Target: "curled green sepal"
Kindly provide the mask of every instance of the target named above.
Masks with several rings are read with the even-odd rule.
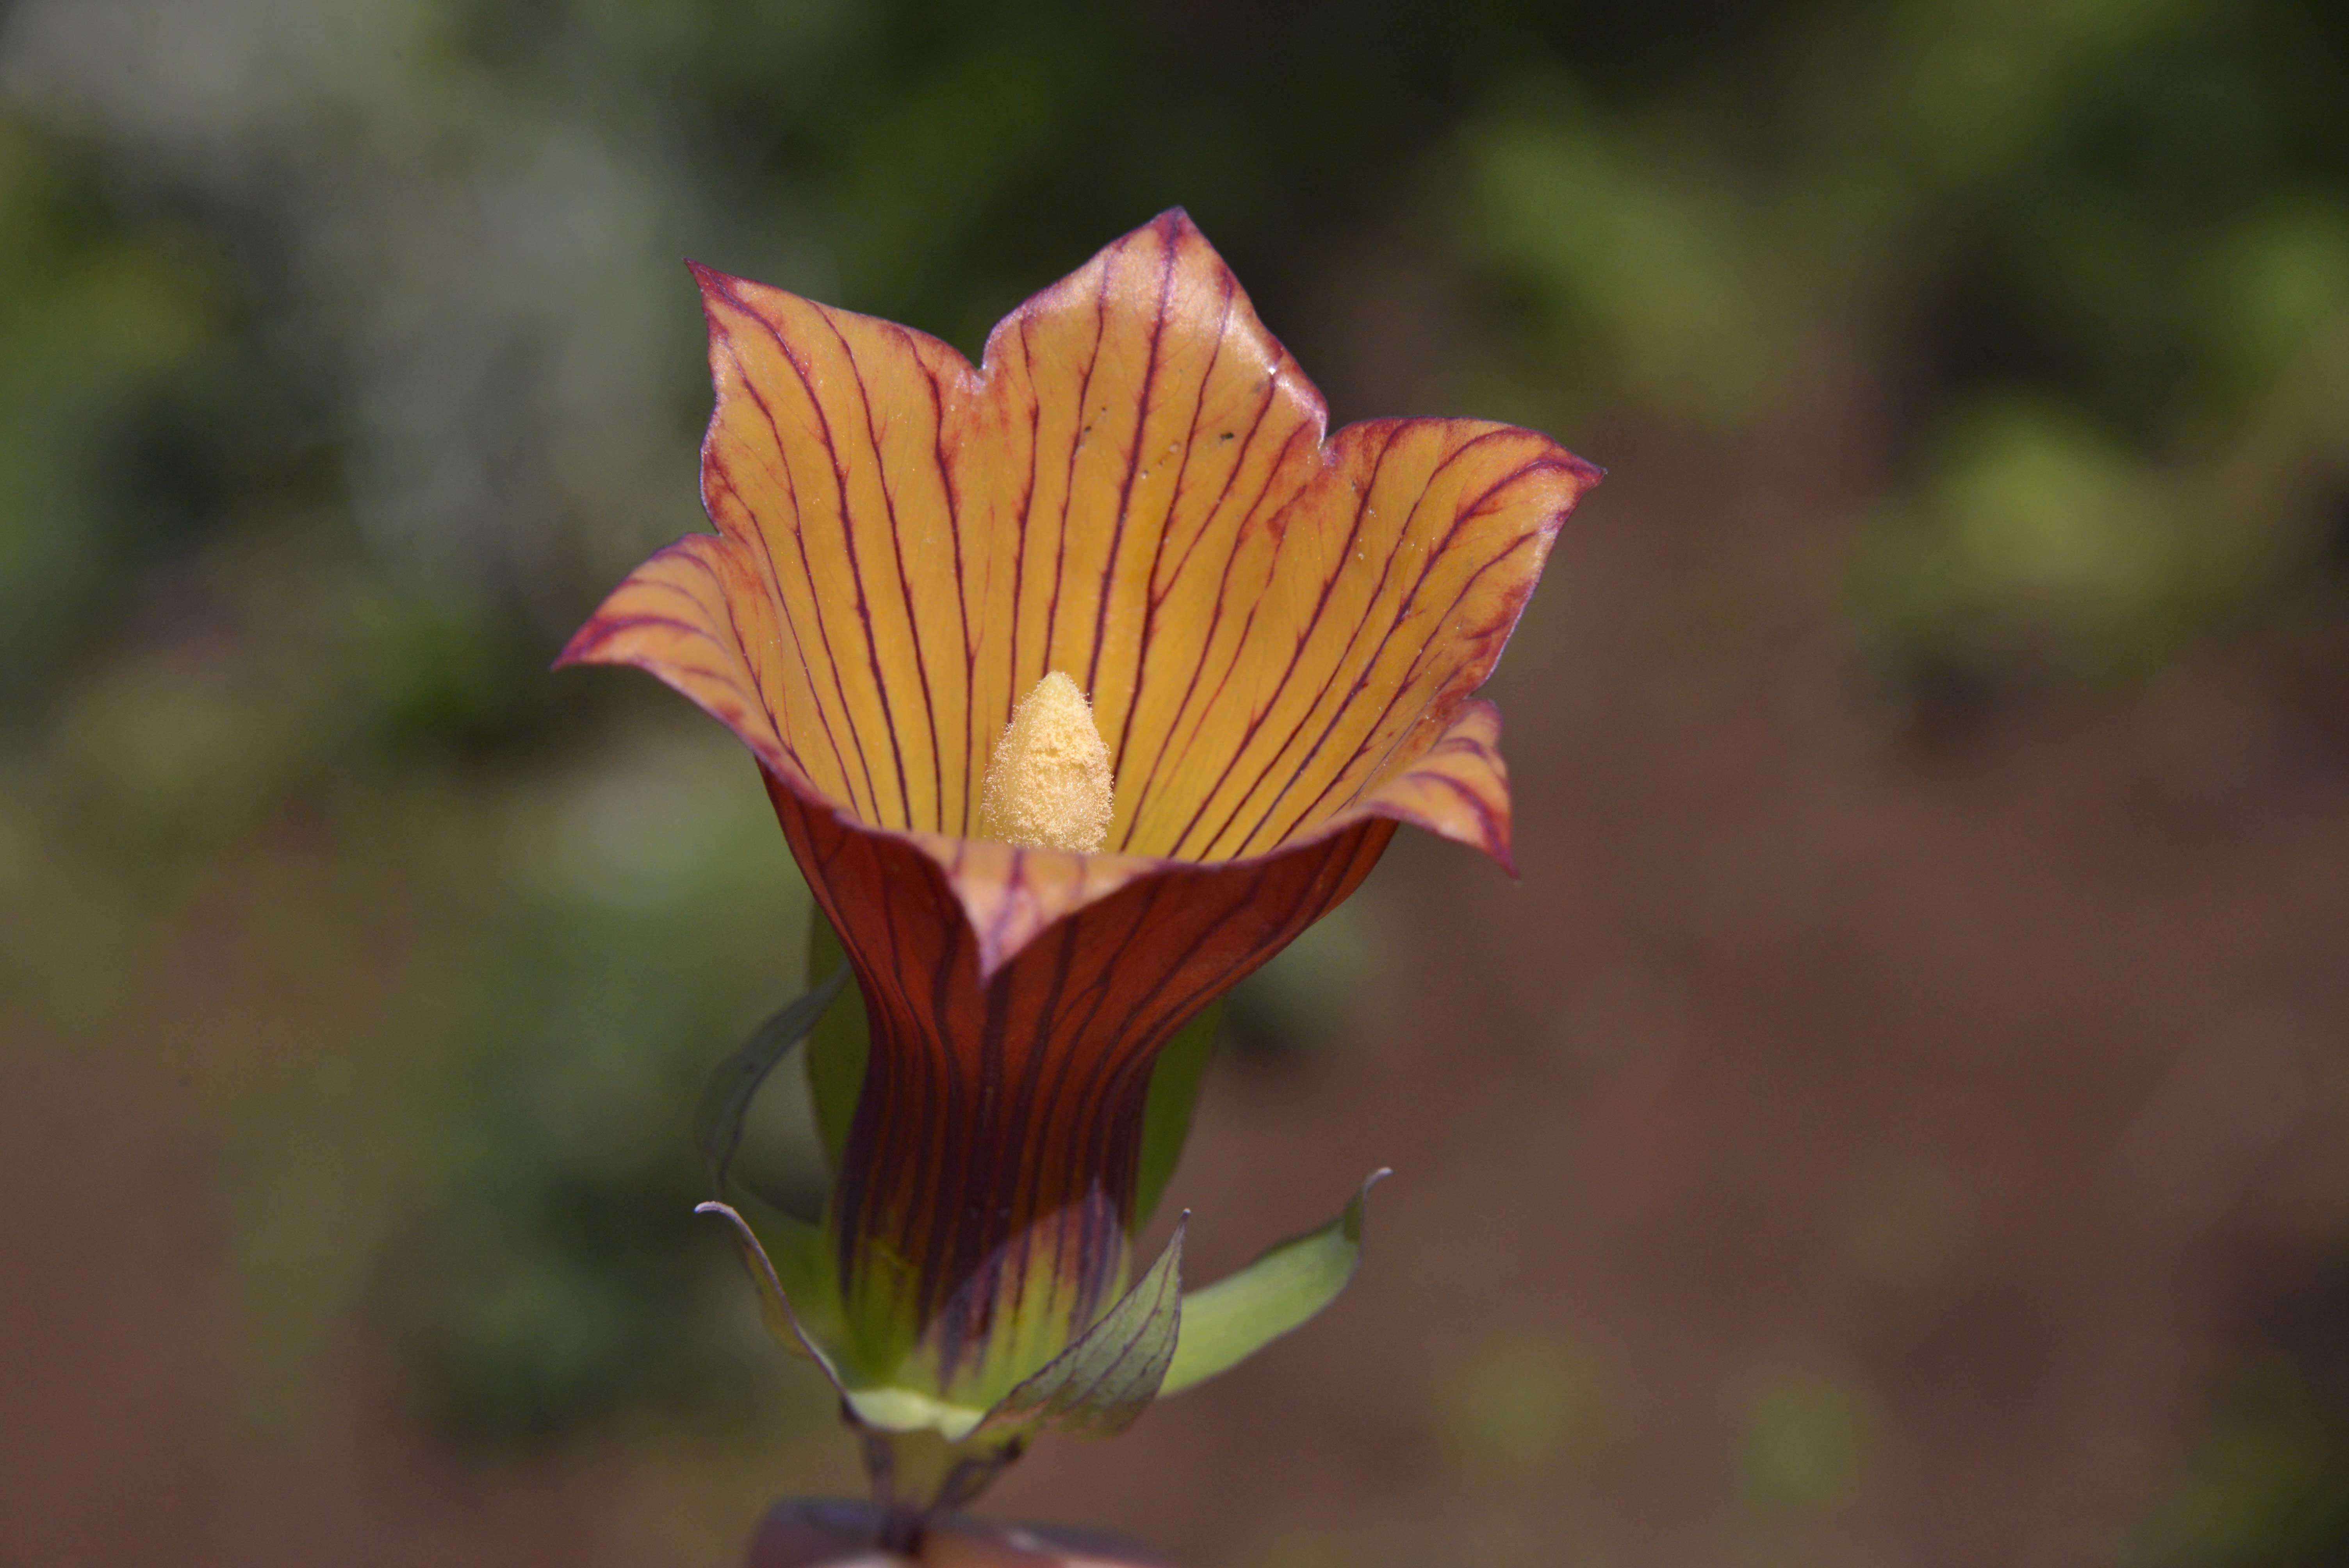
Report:
[[[713,1200],[698,1204],[695,1212],[715,1214],[731,1225],[740,1257],[760,1297],[762,1317],[771,1334],[784,1346],[814,1361],[844,1398],[848,1387],[835,1361],[804,1323],[793,1299],[819,1304],[827,1298],[828,1274],[820,1230],[788,1215],[773,1215],[770,1227],[777,1230],[779,1247],[771,1256],[743,1216],[729,1203]]]
[[[713,1198],[722,1202],[727,1198],[727,1176],[742,1139],[744,1120],[760,1088],[784,1056],[817,1026],[848,981],[847,964],[837,960],[826,979],[766,1020],[712,1071],[695,1115],[695,1137],[710,1178]]]
[[[781,1343],[817,1363],[859,1427],[881,1432],[932,1431],[961,1453],[1016,1449],[1037,1431],[1049,1428],[1095,1436],[1112,1436],[1132,1423],[1156,1395],[1180,1337],[1180,1264],[1186,1212],[1155,1264],[1106,1314],[1048,1363],[985,1410],[953,1405],[917,1390],[870,1382],[834,1358],[795,1302],[814,1304],[820,1316],[833,1297],[821,1230],[786,1215],[770,1216],[769,1226],[779,1244],[771,1254],[742,1215],[729,1203],[710,1200],[697,1206],[697,1212],[714,1214],[730,1222],[770,1331]]]
[[[1017,1385],[990,1408],[973,1436],[1017,1438],[1048,1428],[1083,1436],[1110,1437],[1130,1426],[1157,1396],[1176,1352],[1184,1308],[1180,1275],[1186,1212],[1155,1264],[1110,1310],[1051,1360]]]
[[[1366,1202],[1372,1187],[1392,1171],[1383,1168],[1372,1173],[1339,1217],[1319,1228],[1278,1243],[1238,1272],[1183,1297],[1179,1316],[1179,1340],[1157,1392],[1162,1396],[1174,1393],[1226,1370],[1319,1314],[1350,1284],[1359,1264]]]

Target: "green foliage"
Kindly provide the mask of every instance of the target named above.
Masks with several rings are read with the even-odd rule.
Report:
[[[1516,1333],[1497,1333],[1488,1336],[1439,1387],[1439,1406],[1447,1449],[1466,1472],[1479,1476],[1539,1471],[1561,1460],[1588,1460],[1603,1451],[1616,1434],[1611,1429],[1619,1418],[1597,1358],[1581,1346],[1555,1338]]]
[[[1848,1503],[1857,1494],[1868,1449],[1868,1424],[1857,1389],[1814,1375],[1787,1375],[1771,1377],[1753,1390],[1745,1403],[1738,1459],[1743,1490],[1750,1503],[1804,1511],[1828,1511]]]
[[[170,518],[155,516],[159,497],[142,490],[165,397],[219,339],[222,310],[214,282],[185,234],[110,211],[93,171],[65,145],[15,117],[0,118],[0,702],[30,700],[38,677],[57,667],[60,648],[79,643],[88,616],[119,603],[108,573],[119,559],[167,540]]]
[[[1560,112],[1558,100],[1573,101],[1569,84],[1546,84],[1539,114],[1510,113],[1471,129],[1465,140],[1478,222],[1471,232],[1494,264],[1528,282],[1543,327],[1542,362],[1571,373],[1567,385],[1605,387],[1697,418],[1730,424],[1750,416],[1787,346],[1772,339],[1744,251],[1750,242],[1728,185],[1677,168],[1650,150],[1630,145],[1588,116]]]
[[[2184,1479],[2142,1529],[2127,1561],[2152,1568],[2278,1568],[2337,1561],[2349,1542],[2349,1421],[2313,1387],[2304,1368],[2280,1356],[2240,1369],[2220,1394],[2214,1419],[2188,1459]]]
[[[2144,670],[2189,629],[2213,582],[2186,537],[2179,490],[2058,410],[2018,402],[1982,407],[1951,422],[1926,480],[1906,509],[1878,520],[1859,567],[1860,600],[1889,655],[1942,667],[1981,667],[2029,657],[2088,679]]]
[[[719,1268],[691,1209],[708,1190],[690,1140],[697,1100],[714,1048],[740,1006],[735,988],[696,985],[697,970],[725,950],[724,912],[770,927],[759,947],[776,952],[774,898],[724,888],[735,823],[669,852],[688,858],[597,861],[606,801],[592,792],[567,804],[581,816],[508,849],[520,866],[592,897],[564,909],[520,902],[474,914],[462,934],[475,953],[427,949],[418,959],[457,1007],[444,1022],[411,1017],[391,1038],[419,1057],[388,1083],[390,1114],[412,1119],[413,1217],[388,1235],[374,1290],[377,1315],[411,1355],[421,1397],[458,1439],[492,1449],[539,1441],[637,1405],[733,1404],[739,1347],[716,1332],[740,1287],[730,1265]],[[691,773],[672,759],[673,810],[694,809]],[[740,948],[726,967],[747,977],[757,970]]]
[[[1180,1337],[1160,1390],[1170,1395],[1231,1368],[1277,1338],[1311,1320],[1344,1292],[1359,1266],[1367,1200],[1371,1188],[1389,1172],[1382,1170],[1371,1174],[1338,1218],[1315,1230],[1278,1243],[1243,1269],[1183,1297]]]
[[[1538,62],[1463,128],[1458,150],[1470,257],[1506,287],[1480,377],[1521,417],[1555,421],[1596,406],[1634,404],[1662,418],[1756,430],[1818,398],[1847,397],[1892,422],[1891,449],[1909,457],[1861,523],[1851,603],[1890,674],[2043,672],[2091,682],[2142,674],[2196,634],[2298,598],[2335,539],[2344,487],[2341,410],[2349,393],[2348,112],[2342,57],[2308,13],[2288,5],[2174,0],[1981,5],[1953,1],[1881,8],[1864,16],[1784,12],[1730,96],[1702,70],[1667,73],[1656,89],[1608,103]],[[1815,367],[1824,345],[1866,356],[1860,380],[1842,390]]]

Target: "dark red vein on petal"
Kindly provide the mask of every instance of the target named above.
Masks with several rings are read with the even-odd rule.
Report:
[[[708,576],[718,594],[718,601],[737,649],[737,662],[752,686],[750,694],[768,720],[768,727],[775,732],[778,746],[789,754],[790,748],[782,735],[771,702],[767,696],[759,671],[749,656],[749,644],[740,625],[733,596],[727,592],[727,586],[713,564],[698,552],[688,558]],[[792,755],[793,765],[798,766],[796,756]]]
[[[849,804],[854,809],[853,780],[845,752],[840,748],[823,707],[788,599],[781,587],[767,531],[753,513],[734,478],[729,462],[714,449],[704,454],[705,482],[713,469],[718,481],[734,500],[750,523],[752,531],[758,535],[773,599],[808,681],[811,702],[816,719],[832,751],[846,794],[850,797]],[[836,666],[831,663],[828,640],[823,630],[819,605],[818,636],[824,643],[827,668],[831,670],[844,724],[849,721],[845,692],[840,687]],[[865,767],[860,743],[857,759],[864,773],[868,798],[866,810],[876,810],[869,767]],[[796,490],[793,485],[790,490],[794,519],[798,517]],[[787,486],[792,486],[786,457],[784,479]],[[780,733],[782,725],[778,720],[777,727]],[[771,431],[774,423],[770,419]]]
[[[1009,703],[1015,706],[1021,694],[1018,648],[1023,612],[1024,569],[1030,539],[1030,523],[1035,488],[1040,462],[1040,429],[1041,397],[1035,385],[1033,355],[1030,334],[1032,318],[1024,313],[1019,317],[1019,337],[1023,377],[1029,388],[1030,463],[1026,487],[1020,497],[1014,557],[1009,648]],[[990,741],[994,724],[1009,722],[1009,707],[999,717],[989,715]]]
[[[1257,842],[1278,807],[1278,801],[1298,780],[1327,737],[1351,707],[1353,697],[1376,665],[1393,632],[1410,619],[1431,574],[1451,553],[1453,542],[1464,527],[1486,515],[1493,498],[1514,486],[1521,479],[1544,466],[1540,460],[1526,463],[1496,480],[1473,500],[1459,507],[1442,541],[1432,548],[1409,593],[1405,595],[1347,698],[1314,746],[1301,760],[1257,824],[1239,842],[1244,847]],[[1538,527],[1512,540],[1507,547],[1491,555],[1468,576],[1450,606],[1433,623],[1440,634],[1430,638],[1357,747],[1357,758],[1370,748],[1399,699],[1417,685],[1422,672],[1431,658],[1448,648],[1461,654],[1461,669],[1472,665],[1482,651],[1482,644],[1491,628],[1480,627],[1471,635],[1441,636],[1441,630],[1474,586],[1486,573],[1516,553],[1527,540],[1540,537],[1545,529]],[[1351,759],[1274,841],[1287,836],[1311,813],[1354,766]],[[1454,457],[1493,437],[1516,435],[1516,431],[1505,429],[1487,432],[1460,448]],[[1533,586],[1529,582],[1507,614],[1511,623]],[[1449,459],[1431,472],[1427,487],[1431,489]],[[1444,678],[1440,685],[1450,685],[1458,671]],[[1414,503],[1413,517],[1427,493],[1423,490],[1420,503]],[[1413,727],[1408,725],[1402,733],[1406,735]],[[1470,685],[1482,678],[1480,674]]]
[[[992,1112],[1001,1095],[1002,1053],[1006,996],[999,991],[989,993],[976,1065],[955,1057],[951,982],[965,923],[948,920],[948,938],[932,980],[930,1005],[936,1038],[947,1043],[947,1127],[969,1130],[971,1146],[964,1151],[963,1180],[958,1186],[943,1182],[916,1191],[916,1202],[925,1198],[931,1222],[925,1243],[917,1317],[926,1324],[946,1316],[938,1340],[941,1383],[951,1383],[962,1350],[985,1326],[967,1321],[978,1300],[992,1301],[992,1290],[968,1291],[957,1288],[974,1273],[978,1260],[965,1255],[965,1245],[983,1230],[968,1218],[968,1209],[991,1205],[991,1191],[984,1183],[985,1162],[991,1147]],[[977,1068],[977,1104],[965,1104],[966,1078]],[[955,1262],[950,1274],[938,1268],[941,1253],[951,1245]]]
[[[1123,260],[1128,242],[1121,241],[1111,248],[1102,268],[1095,305],[1094,338],[1081,387],[1075,428],[1070,447],[1059,531],[1056,545],[1053,586],[1048,603],[1043,666],[1039,677],[1051,668],[1057,634],[1057,618],[1062,596],[1070,513],[1073,503],[1078,459],[1091,429],[1087,415],[1092,386],[1108,326],[1107,303],[1110,282],[1117,262]],[[1015,703],[1020,694],[1014,690]]]
[[[727,646],[706,628],[673,616],[649,613],[600,613],[588,623],[585,647],[598,647],[618,634],[642,627],[663,627],[709,643],[725,652]]]
[[[1351,683],[1331,708],[1327,721],[1265,806],[1254,825],[1238,838],[1234,852],[1246,852],[1246,847],[1254,844],[1288,791],[1293,789],[1349,712],[1386,650],[1395,630],[1408,618],[1416,594],[1416,583],[1413,591],[1400,599]],[[1381,603],[1422,511],[1442,478],[1455,463],[1491,435],[1515,432],[1488,432],[1455,447],[1430,469],[1386,555],[1364,612],[1330,669],[1333,678],[1349,666],[1358,644],[1372,624],[1371,612]],[[1336,689],[1331,686],[1306,709],[1286,740],[1268,760],[1262,774],[1208,841],[1211,848],[1227,836],[1249,800],[1270,781],[1280,761]],[[1340,572],[1343,573],[1346,557],[1340,556]],[[1424,564],[1419,583],[1426,578]]]
[[[1278,399],[1281,382],[1277,372],[1267,377],[1246,437],[1241,439],[1239,454],[1206,520],[1208,524],[1221,515],[1242,472],[1256,438]],[[1283,452],[1275,457],[1257,496],[1239,525],[1244,529],[1247,517],[1261,508],[1288,461],[1286,447],[1293,447],[1298,436],[1310,430],[1309,422],[1301,422],[1290,429]],[[1184,552],[1166,579],[1166,590],[1158,592],[1154,583],[1154,596],[1161,599],[1172,593],[1173,584],[1180,581],[1188,569],[1190,562],[1210,530],[1205,523],[1185,543]]]
[[[833,648],[821,593],[817,592],[805,542],[805,510],[801,501],[788,445],[773,410],[742,365],[729,331],[726,335],[727,352],[735,367],[735,382],[759,410],[770,429],[792,513],[792,539],[800,557],[816,621],[817,637],[835,688],[843,724],[850,733],[865,783],[867,820],[879,821],[877,789],[864,746],[842,680],[840,662]],[[713,441],[705,441],[704,475],[714,466],[768,553],[769,571],[779,602],[785,603],[787,624],[792,624],[771,555],[771,544],[766,530],[732,478],[730,468]],[[776,330],[735,299],[736,307],[750,315],[783,347]],[[848,777],[845,759],[833,738],[835,755],[841,762],[843,779]],[[827,738],[833,738],[826,720]]]
[[[1040,1196],[1030,1179],[1036,1165],[1038,1126],[1035,1118],[1035,1086],[1053,1054],[1052,1047],[1061,1033],[1054,1026],[1080,945],[1080,924],[1072,919],[1063,925],[1061,950],[1055,956],[1052,977],[1030,1030],[1024,1031],[1019,1076],[1020,1092],[999,1153],[1005,1164],[999,1176],[1001,1199],[1019,1229],[1015,1248],[1007,1245],[1001,1253],[1008,1266],[1016,1266],[1013,1312],[1025,1298],[1030,1274]],[[1057,1290],[1047,1289],[1046,1310],[1057,1310]],[[998,1186],[989,1185],[990,1196],[998,1193]]]
[[[909,827],[943,829],[944,792],[943,770],[935,706],[922,631],[922,618],[915,603],[904,552],[904,541],[897,511],[894,481],[881,445],[870,388],[855,350],[829,311],[824,316],[847,362],[864,413],[864,426],[886,511],[891,548],[907,621],[908,640],[913,651],[930,741],[934,778],[934,817],[931,822],[921,822],[911,811],[909,789],[901,770],[901,790]],[[876,680],[886,682],[875,643],[873,662]],[[896,329],[918,367],[919,359],[903,328]]]
[[[1403,774],[1402,779],[1425,782],[1446,789],[1463,801],[1478,820],[1483,842],[1496,851],[1506,844],[1506,837],[1489,801],[1462,780],[1448,774],[1432,770],[1415,771]]]
[[[1168,505],[1157,529],[1151,562],[1143,581],[1143,622],[1137,640],[1133,671],[1117,746],[1111,758],[1113,774],[1123,768],[1135,715],[1143,703],[1145,676],[1161,596],[1157,585],[1168,537],[1181,511],[1193,459],[1198,449],[1200,423],[1229,328],[1230,313],[1237,292],[1237,279],[1226,270],[1218,270],[1222,291],[1218,325],[1206,364],[1198,378],[1198,390],[1184,443],[1182,458],[1170,490]],[[1117,846],[1122,850],[1129,846],[1133,824],[1139,818],[1139,799]],[[1247,456],[1244,445],[1217,500],[1218,506]],[[1213,521],[1215,507],[1211,506],[1201,531]]]
[[[1382,707],[1361,749],[1365,753],[1387,726],[1398,705],[1414,691],[1431,686],[1416,716],[1392,731],[1392,737],[1377,760],[1358,774],[1350,767],[1340,771],[1292,821],[1290,832],[1350,777],[1357,779],[1356,794],[1390,764],[1397,748],[1418,729],[1447,693],[1456,696],[1472,689],[1481,677],[1469,673],[1469,663],[1430,684],[1421,678],[1434,650],[1432,645],[1415,661]],[[1448,618],[1484,574],[1542,536],[1537,529],[1517,537],[1509,547],[1488,559],[1466,580],[1444,614]],[[1459,642],[1475,648],[1511,624],[1522,603],[1505,606],[1500,620],[1480,627]]]
[[[1194,813],[1173,842],[1179,855],[1215,799],[1247,751],[1262,724],[1279,703],[1344,572],[1383,466],[1403,427],[1400,421],[1383,425],[1384,441],[1358,494],[1347,533],[1317,596],[1313,611],[1299,633],[1283,673],[1248,721],[1213,783],[1199,793]],[[1245,802],[1246,793],[1226,816],[1224,828]],[[1224,829],[1205,841],[1211,849]]]
[[[1255,519],[1300,438],[1319,447],[1319,439],[1309,421],[1293,428],[1279,455],[1274,459],[1256,499],[1243,516],[1225,559],[1206,631],[1182,699],[1166,729],[1169,739],[1154,760],[1135,812],[1138,820],[1143,804],[1167,768],[1168,748],[1183,731],[1183,723],[1197,693],[1199,679],[1215,647],[1215,634],[1220,627],[1232,578],[1250,521]],[[1182,749],[1174,758],[1177,770],[1206,726],[1205,714],[1212,709],[1237,665],[1265,594],[1260,591],[1252,601],[1247,617],[1215,689],[1201,709],[1202,717],[1182,741]],[[1272,515],[1287,510],[1311,488],[1309,480],[1280,503]],[[1176,852],[1171,844],[1167,853]]]
[[[958,758],[961,802],[958,827],[950,828],[945,820],[945,800],[940,800],[940,830],[969,836],[971,803],[974,793],[970,762],[974,746],[973,716],[976,696],[976,646],[971,637],[959,488],[947,452],[947,399],[934,367],[916,356],[930,387],[934,422],[933,459],[947,502],[949,531],[952,537],[958,633],[965,663],[963,696],[964,741]]]
[[[1059,1125],[1060,1100],[1077,1061],[1079,1046],[1094,1038],[1090,1026],[1099,1008],[1099,995],[1138,935],[1150,926],[1164,889],[1160,882],[1153,882],[1139,900],[1133,921],[1115,944],[1111,956],[1080,995],[1092,995],[1095,1003],[1083,1020],[1051,1037],[1038,1033],[1045,1056],[1031,1070],[1019,1107],[1024,1150],[1022,1171],[1014,1189],[1014,1204],[1020,1213],[1033,1213],[1043,1191],[1045,1140]],[[1064,928],[1073,934],[1080,922],[1072,917]],[[1023,1268],[1031,1249],[1023,1243]]]
[[[1553,449],[1553,454],[1534,459],[1495,480],[1473,503],[1463,509],[1439,545],[1432,550],[1413,591],[1414,600],[1435,564],[1448,551],[1459,529],[1483,514],[1491,499],[1528,475],[1545,471],[1566,472],[1586,486],[1588,481],[1587,465],[1578,467],[1579,460]],[[1553,510],[1531,528],[1512,540],[1506,549],[1495,552],[1467,578],[1443,618],[1447,618],[1476,581],[1495,565],[1508,559],[1528,542],[1554,537],[1581,494],[1579,488],[1564,507]],[[1529,599],[1534,584],[1529,581],[1520,593],[1506,598],[1499,625],[1480,627],[1475,636],[1456,640],[1482,652],[1480,645],[1496,628],[1506,635]],[[1436,645],[1432,641],[1415,662],[1370,733],[1375,737],[1402,694],[1411,688]],[[1397,730],[1384,753],[1361,779],[1375,778],[1392,758],[1394,749],[1414,730],[1418,720]],[[1482,670],[1475,670],[1467,685],[1473,688],[1490,669],[1489,660]],[[1474,655],[1462,667],[1468,670],[1475,665]],[[1342,776],[1328,788],[1334,789],[1342,779]],[[1314,804],[1328,794],[1327,788]],[[1457,673],[1446,682],[1458,679]]]
[[[1177,243],[1170,239],[1163,246],[1160,285],[1145,356],[1143,382],[1136,400],[1137,409],[1125,474],[1121,485],[1116,517],[1098,595],[1095,628],[1083,687],[1089,700],[1095,695],[1100,658],[1136,479],[1141,468],[1151,407],[1158,373],[1163,335],[1177,259]]]
[[[1121,848],[1130,848],[1133,833],[1141,824],[1164,755],[1174,744],[1199,675],[1214,645],[1214,634],[1219,625],[1226,593],[1246,530],[1247,512],[1233,524],[1232,549],[1225,554],[1222,582],[1210,607],[1209,619],[1195,659],[1190,664],[1190,684],[1160,738],[1156,751],[1138,787],[1134,806]],[[1235,462],[1216,499],[1185,546],[1162,592],[1154,581],[1148,607],[1154,621],[1156,608],[1182,579],[1201,541],[1217,526],[1257,436],[1278,397],[1278,380],[1269,377]],[[1252,507],[1260,505],[1278,478],[1288,453],[1303,427],[1293,428],[1283,451],[1274,456]],[[1145,643],[1134,694],[1128,709],[1128,731],[1134,713],[1140,709],[1148,680],[1150,645]],[[1125,758],[1125,738],[1122,736],[1120,758]]]
[[[754,311],[750,314],[768,334],[798,378],[818,425],[818,438],[830,459],[839,497],[839,524],[854,592],[854,609],[865,644],[865,662],[873,670],[900,792],[905,822],[912,821],[902,755],[888,686],[879,668],[867,590],[862,571],[846,467],[812,376],[799,352],[776,325]],[[862,734],[852,711],[845,716],[852,731],[858,734],[862,752]],[[802,562],[807,564],[803,524],[793,532],[800,538]],[[830,321],[826,308],[810,304],[812,308]],[[821,614],[822,593],[813,593]],[[815,580],[811,568],[809,579],[812,592]],[[827,655],[833,656],[827,636]],[[779,451],[782,442],[777,431]]]
[[[1154,881],[1139,900],[1133,921],[1114,948],[1095,987],[1094,1002],[1083,1023],[1067,1031],[1069,1043],[1094,1039],[1092,1025],[1102,1005],[1101,988],[1107,986],[1135,941],[1150,927],[1164,889],[1164,878]],[[1064,1125],[1061,1103],[1072,1079],[1083,1068],[1072,1045],[1064,1043],[1053,1055],[1049,1087],[1040,1079],[1030,1103],[1033,1127],[1048,1130]],[[1042,1149],[1039,1147],[1030,1161],[1032,1179],[1023,1181],[1019,1190],[1030,1204],[1042,1185]],[[1072,932],[1078,923],[1072,919],[1067,923]],[[1039,1038],[1050,1038],[1040,1029]]]

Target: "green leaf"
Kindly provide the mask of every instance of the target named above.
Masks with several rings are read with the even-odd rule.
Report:
[[[1161,1052],[1148,1086],[1139,1161],[1133,1227],[1136,1232],[1148,1223],[1179,1161],[1218,1034],[1224,1002],[1219,997],[1185,1025]]]
[[[713,1197],[722,1202],[727,1196],[727,1175],[741,1141],[744,1120],[759,1089],[785,1054],[813,1028],[846,984],[846,965],[838,963],[824,981],[765,1021],[711,1073],[695,1116],[696,1140],[709,1173]]]
[[[851,985],[843,1005],[828,1009],[815,1024],[806,1056],[806,1069],[816,1123],[831,1171],[838,1174],[864,1079],[869,1044],[868,1027],[862,992]],[[810,910],[808,975],[827,974],[845,962],[844,949],[821,909]]]
[[[1046,1365],[1013,1388],[991,1408],[975,1434],[1014,1436],[1046,1426],[1086,1436],[1111,1437],[1129,1427],[1155,1397],[1175,1354],[1181,1326],[1180,1262],[1187,1213],[1155,1264],[1102,1317]]]
[[[1366,1201],[1372,1187],[1391,1171],[1382,1169],[1371,1174],[1339,1218],[1316,1230],[1278,1243],[1237,1273],[1185,1296],[1181,1305],[1179,1343],[1158,1393],[1172,1394],[1223,1372],[1315,1316],[1345,1289],[1359,1264]]]

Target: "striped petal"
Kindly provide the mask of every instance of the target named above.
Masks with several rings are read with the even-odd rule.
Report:
[[[1497,754],[1464,700],[1488,675],[1539,574],[1556,530],[1599,473],[1544,436],[1476,420],[1380,420],[1325,437],[1325,406],[1198,231],[1177,211],[1127,236],[999,324],[979,368],[928,335],[698,267],[719,402],[704,447],[704,500],[719,533],[686,540],[646,562],[579,633],[564,660],[636,663],[683,690],[731,727],[787,786],[867,828],[903,832],[936,863],[979,937],[980,971],[989,975],[1057,921],[1171,861],[1220,861],[1262,855],[1372,815],[1417,822],[1508,861],[1508,811]],[[1110,745],[1118,793],[1107,854],[1083,857],[969,841],[988,751],[1018,697],[1050,669],[1077,678]]]

